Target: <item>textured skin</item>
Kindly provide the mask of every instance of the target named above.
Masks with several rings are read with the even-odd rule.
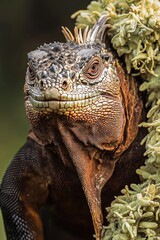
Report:
[[[28,55],[29,59],[29,66],[27,70],[25,86],[24,87],[26,112],[31,125],[26,144],[19,151],[11,163],[5,175],[1,186],[0,197],[0,202],[4,219],[4,223],[8,240],[32,239],[39,240],[45,239],[64,240],[91,240],[95,229],[96,239],[100,239],[103,216],[106,207],[126,184],[139,181],[135,171],[142,163],[143,147],[139,145],[144,135],[143,130],[138,131],[138,125],[143,118],[143,107],[135,80],[131,77],[126,76],[124,70],[110,50],[101,42],[101,38],[92,40],[95,33],[95,26],[89,38],[81,44],[76,42],[46,44]],[[102,26],[98,23],[98,28]]]

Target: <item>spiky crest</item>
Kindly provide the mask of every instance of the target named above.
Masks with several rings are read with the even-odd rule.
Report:
[[[105,35],[106,25],[107,17],[106,15],[102,15],[95,25],[91,28],[88,27],[88,26],[83,30],[75,25],[74,32],[73,34],[67,27],[62,27],[62,33],[63,33],[66,40],[66,41],[75,42],[79,45],[81,45],[85,43],[86,42],[91,42],[98,41],[102,43],[104,43],[105,39]]]

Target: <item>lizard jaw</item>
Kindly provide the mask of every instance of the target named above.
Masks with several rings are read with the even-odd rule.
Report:
[[[91,105],[95,103],[98,99],[101,93],[97,92],[81,94],[68,94],[66,93],[60,94],[56,87],[45,91],[45,93],[41,94],[31,91],[27,97],[29,100],[32,106],[39,111],[44,111],[50,113],[57,113],[61,115],[67,115],[76,109],[77,111],[82,109],[83,108]]]
[[[92,104],[97,100],[98,100],[98,96],[92,97],[92,98],[77,100],[45,100],[43,101],[34,99],[31,95],[29,98],[30,102],[34,108],[44,111],[43,110],[50,112],[48,113],[51,113],[52,112],[67,115],[76,108],[77,110]]]

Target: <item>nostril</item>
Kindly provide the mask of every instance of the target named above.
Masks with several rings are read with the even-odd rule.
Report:
[[[47,75],[47,71],[43,71],[41,74],[42,79],[43,78],[47,78],[48,74]]]
[[[65,91],[67,89],[69,84],[68,84],[67,80],[64,80],[62,83],[62,87]]]
[[[45,81],[41,80],[39,82],[39,88],[42,90],[44,87],[44,82]]]

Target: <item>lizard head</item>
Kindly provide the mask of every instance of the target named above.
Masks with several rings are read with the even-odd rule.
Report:
[[[114,58],[111,51],[107,50],[103,42],[98,38],[100,37],[93,38],[94,33],[96,32],[87,30],[83,37],[80,31],[75,34],[75,38],[68,29],[63,28],[63,31],[67,39],[67,34],[69,35],[66,43],[55,42],[50,44],[45,44],[34,51],[33,51],[28,54],[28,67],[26,77],[25,91],[27,104],[33,107],[40,115],[48,117],[53,114],[64,115],[77,121],[78,120],[84,121],[89,123],[94,122],[101,118],[102,113],[101,109],[107,105],[113,105],[115,112],[119,111],[117,102],[121,101],[120,81],[117,72]]]
[[[58,126],[61,137],[68,152],[64,155],[70,154],[74,165],[75,165],[88,201],[91,212],[96,233],[97,240],[100,239],[100,230],[102,225],[101,202],[101,191],[104,185],[111,176],[114,170],[115,164],[118,158],[130,145],[136,137],[141,116],[142,104],[139,98],[135,80],[131,76],[127,76],[116,58],[108,48],[105,43],[106,16],[102,16],[98,22],[90,30],[86,28],[83,32],[76,29],[74,36],[67,28],[63,28],[63,32],[67,40],[65,43],[56,42],[40,46],[37,50],[33,51],[28,54],[28,67],[26,75],[25,88],[24,86],[26,111],[31,124],[32,128],[38,129],[37,124],[40,123],[38,133],[42,141],[50,139],[50,135],[51,129],[48,122],[52,123],[53,127]],[[52,119],[58,119],[56,123],[53,124]],[[61,147],[56,143],[57,149]],[[58,151],[62,153],[62,148]]]
[[[95,126],[89,139],[81,140],[87,142],[92,142],[93,139],[98,141],[93,144],[101,149],[114,150],[121,142],[126,120],[125,115],[121,82],[120,66],[112,53],[106,46],[104,42],[104,33],[106,17],[103,16],[98,23],[91,29],[85,29],[82,35],[81,30],[75,30],[75,36],[66,28],[62,29],[68,42],[62,43],[56,42],[40,46],[37,50],[33,51],[28,54],[28,67],[26,75],[25,90],[25,95],[26,111],[32,125],[45,118],[50,119],[54,116],[62,116],[74,122],[84,122],[83,126],[92,124]],[[99,137],[95,137],[98,133]]]
[[[74,42],[60,43],[56,42],[51,44],[47,44],[28,54],[29,58],[28,68],[26,78],[26,89],[27,97],[34,109],[46,116],[52,115],[53,112],[60,115],[64,115],[76,120],[95,121],[99,114],[98,115],[101,103],[108,104],[109,100],[116,101],[120,100],[121,96],[120,91],[120,84],[114,64],[113,55],[102,46],[102,44],[89,42],[79,45]]]

